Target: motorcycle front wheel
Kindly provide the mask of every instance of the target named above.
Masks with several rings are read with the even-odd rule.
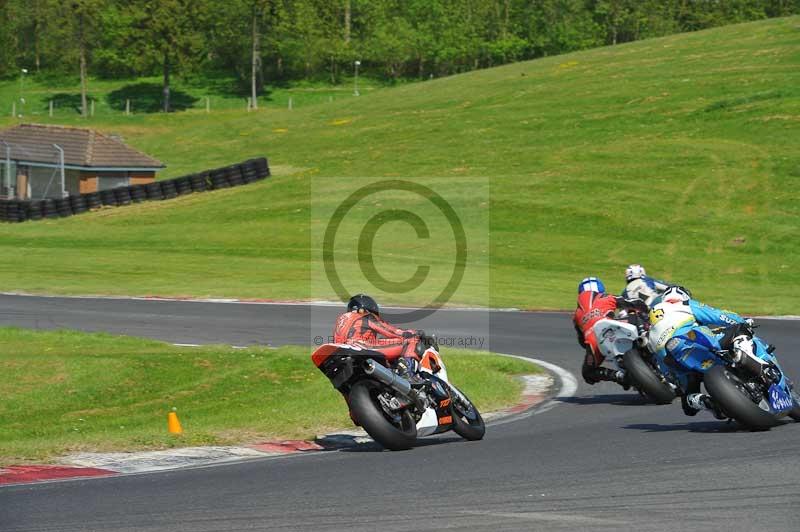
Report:
[[[452,394],[452,400],[450,409],[453,420],[453,431],[465,439],[473,441],[482,439],[485,433],[485,424],[478,410],[465,394],[459,390]]]
[[[352,414],[358,422],[374,440],[386,448],[392,450],[405,450],[411,448],[416,441],[417,433],[415,420],[408,410],[402,410],[398,412],[387,412],[382,406],[378,396],[386,390],[382,385],[369,379],[365,379],[353,384],[349,396],[349,401]]]
[[[723,366],[714,366],[705,374],[704,381],[705,386],[710,395],[721,407],[724,412],[741,424],[749,428],[757,430],[765,430],[777,424],[777,418],[770,412],[765,410],[756,404],[742,381],[738,377]]]

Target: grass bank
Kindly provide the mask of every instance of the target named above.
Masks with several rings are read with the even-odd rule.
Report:
[[[352,426],[342,398],[310,361],[310,348],[295,347],[234,349],[223,346],[188,348],[138,338],[66,331],[44,332],[0,327],[0,387],[4,395],[0,407],[0,465],[44,461],[70,452],[151,449],[193,445],[236,444],[272,438],[310,438],[325,430]],[[522,386],[512,376],[536,371],[536,367],[517,360],[475,352],[449,350],[445,355],[451,377],[485,412],[516,401]],[[176,407],[185,433],[178,437],[167,434],[167,412]]]
[[[651,274],[688,285],[700,299],[747,313],[792,313],[800,282],[798,270],[800,215],[800,69],[800,17],[791,17],[625,44],[374,91],[370,94],[297,109],[265,109],[253,114],[231,109],[210,116],[198,111],[89,120],[58,118],[55,122],[88,125],[116,133],[169,165],[165,177],[268,154],[277,178],[248,187],[61,220],[0,227],[0,284],[7,289],[57,293],[144,294],[284,298],[331,297],[331,290],[308,284],[319,250],[312,244],[320,182],[326,203],[343,200],[358,176],[446,179],[446,194],[466,200],[462,218],[479,233],[488,217],[483,238],[469,249],[468,266],[488,270],[487,283],[464,284],[451,302],[556,309],[572,307],[576,282],[585,275],[599,275],[615,292],[622,287],[622,271],[629,262],[642,262]],[[431,255],[408,224],[398,224],[389,244],[372,250],[378,259],[397,266],[399,255],[412,267]],[[382,301],[412,304],[422,297],[386,293]],[[357,259],[344,257],[340,268],[357,273]],[[489,184],[488,202],[473,193]]]

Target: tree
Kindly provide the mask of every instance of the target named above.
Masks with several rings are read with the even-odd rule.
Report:
[[[81,114],[84,118],[88,116],[87,94],[88,88],[87,58],[88,54],[89,43],[92,42],[91,35],[96,27],[93,23],[98,17],[102,2],[99,0],[74,0],[70,6],[75,37],[75,41],[78,47],[79,63],[79,71],[81,91]]]
[[[128,44],[133,47],[153,64],[160,64],[163,82],[162,97],[162,112],[170,112],[170,78],[174,71],[188,71],[200,63],[204,41],[200,30],[202,16],[209,16],[208,5],[202,0],[132,0],[128,5],[135,15],[134,27],[137,31],[128,35]]]

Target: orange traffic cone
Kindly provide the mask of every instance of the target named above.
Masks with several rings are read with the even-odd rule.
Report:
[[[179,420],[176,412],[173,408],[173,411],[169,412],[168,417],[168,429],[169,433],[174,434],[181,434],[183,431]]]

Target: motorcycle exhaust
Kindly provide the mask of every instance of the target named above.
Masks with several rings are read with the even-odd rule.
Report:
[[[366,374],[404,395],[409,395],[412,389],[411,383],[406,379],[398,375],[392,371],[368,358],[364,364],[364,370]]]

